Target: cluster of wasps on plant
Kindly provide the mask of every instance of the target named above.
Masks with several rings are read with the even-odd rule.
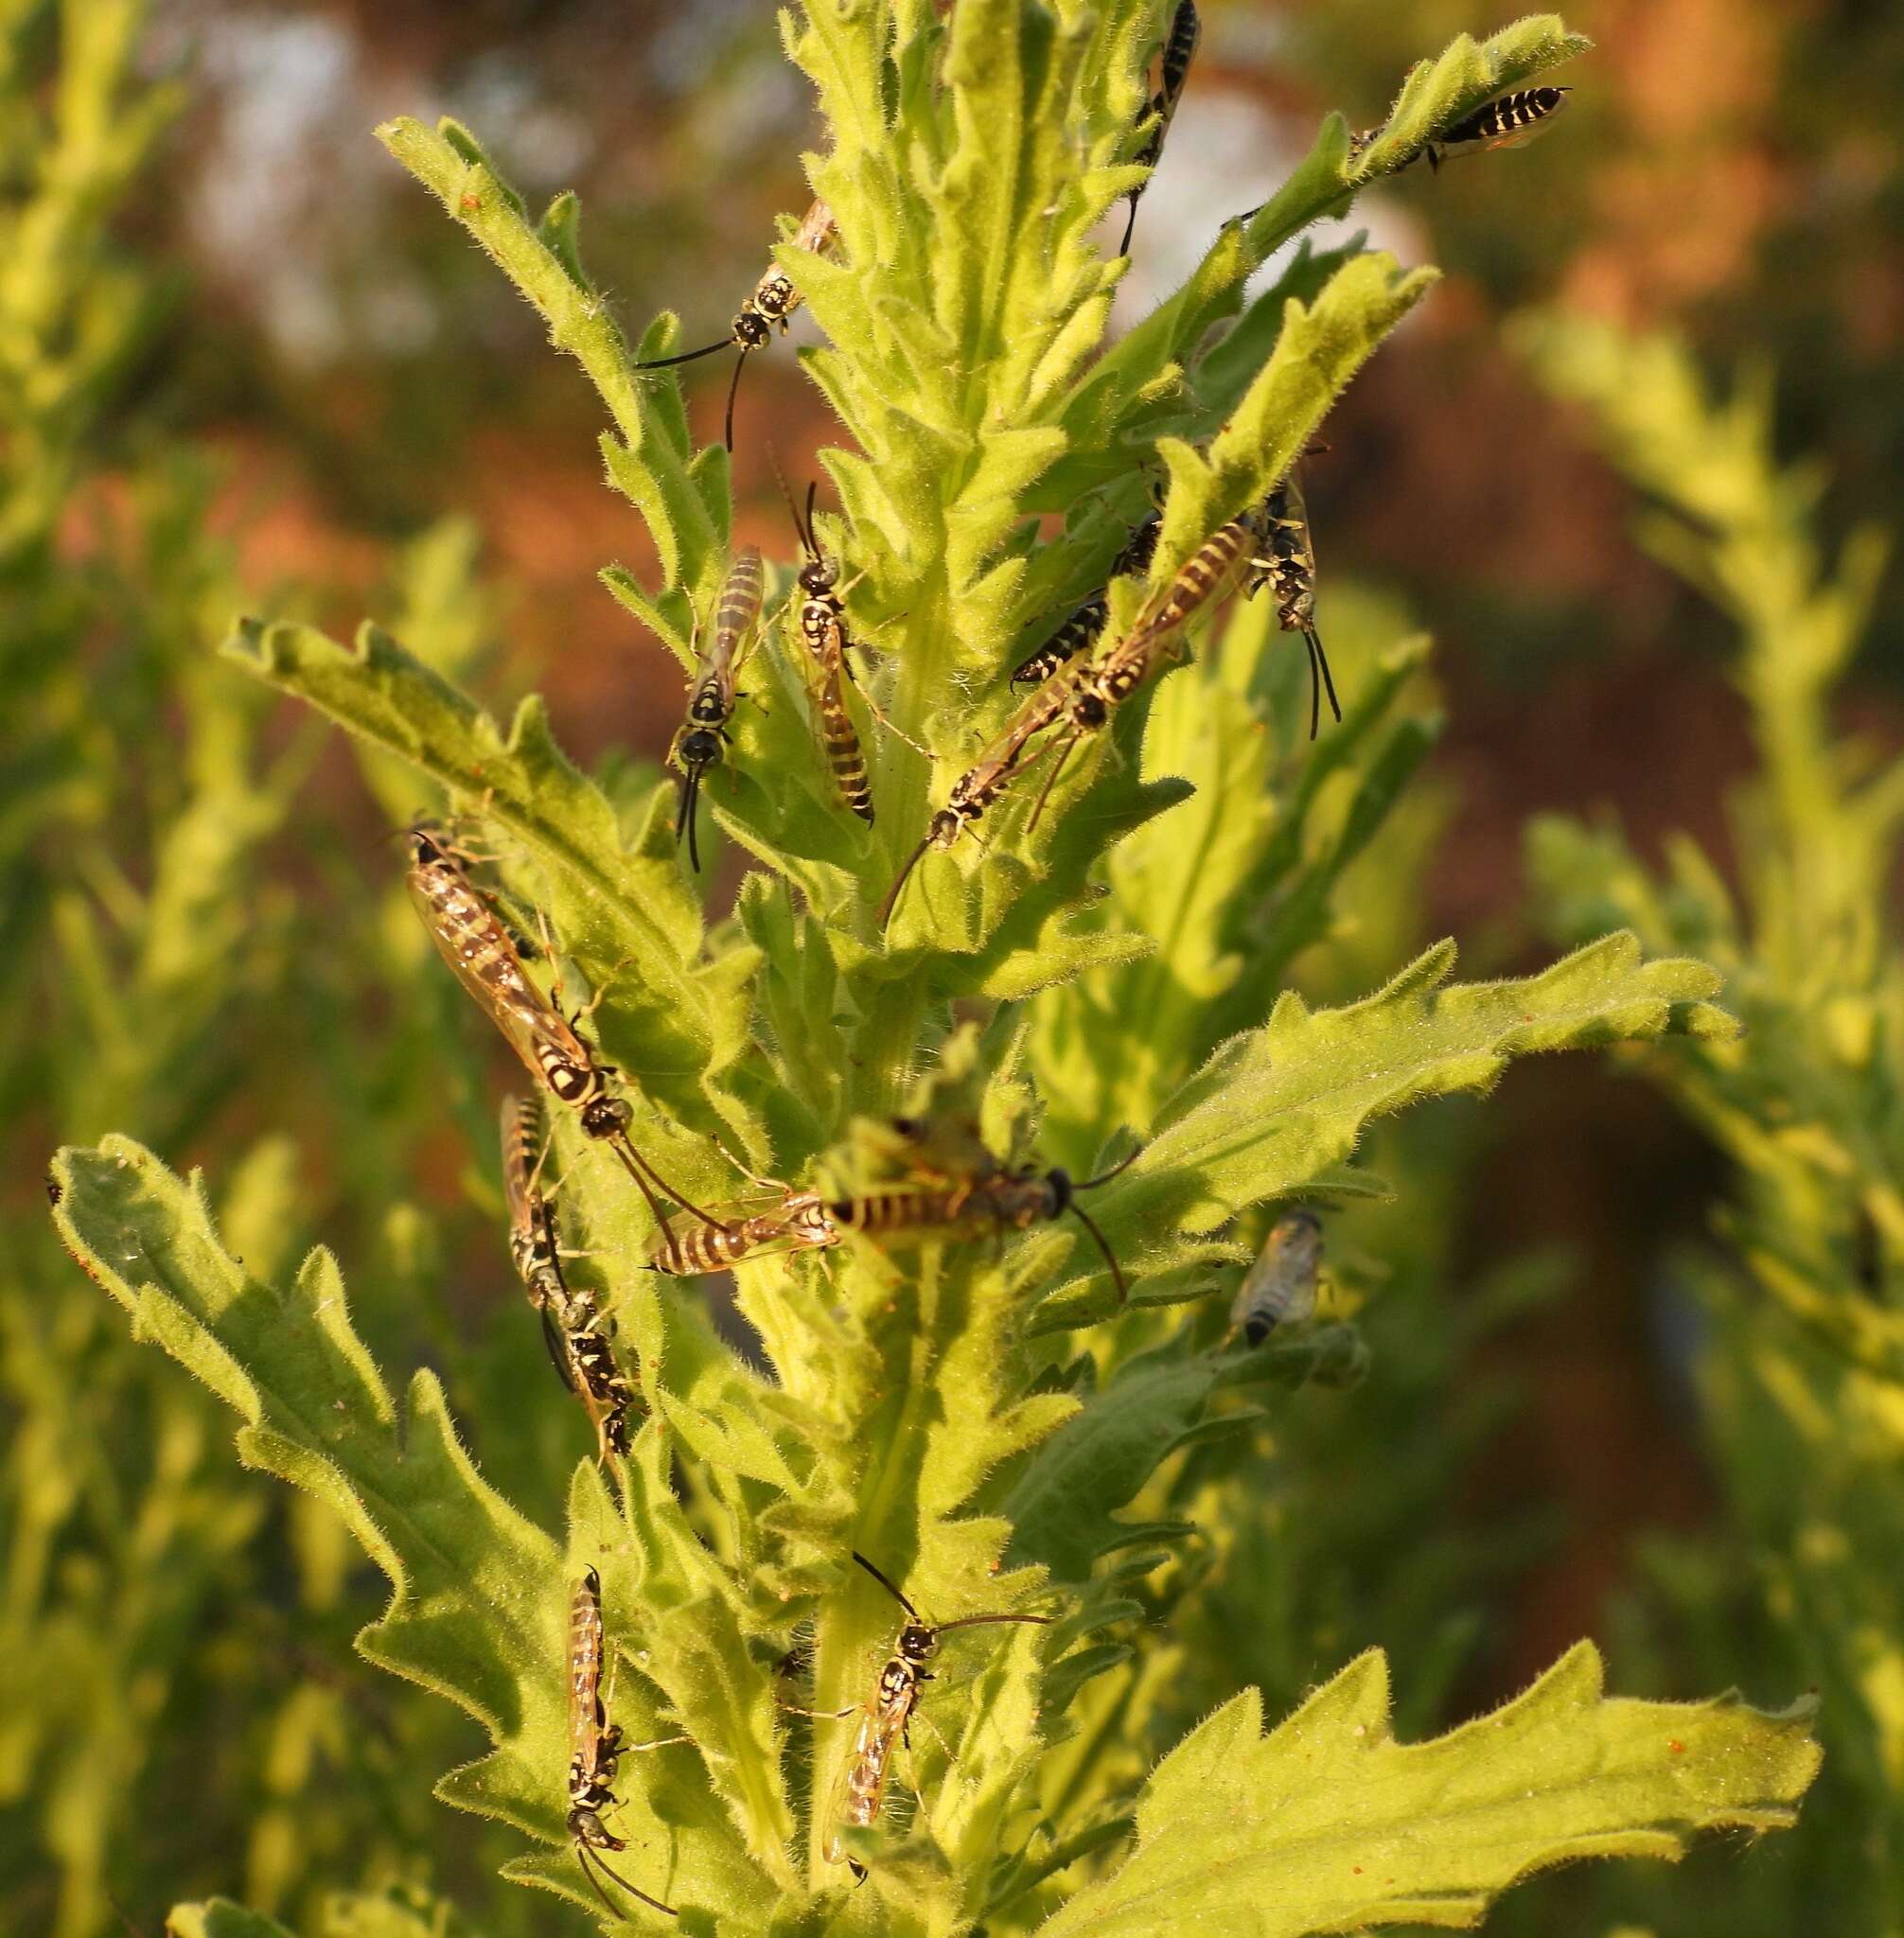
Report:
[[[1311,739],[1318,734],[1323,698],[1338,723],[1343,715],[1315,620],[1316,552],[1299,482],[1293,467],[1259,503],[1220,530],[1141,610],[1124,638],[1092,660],[1108,623],[1110,584],[1149,573],[1161,526],[1161,515],[1149,515],[1131,531],[1107,575],[1011,674],[1011,685],[1035,689],[953,783],[947,800],[894,877],[876,916],[884,931],[913,870],[931,850],[947,851],[1004,799],[1021,776],[1058,749],[1028,825],[1033,827],[1076,743],[1100,731],[1157,669],[1185,657],[1191,622],[1216,608],[1239,581],[1250,598],[1268,587],[1280,627],[1303,639],[1311,671]],[[794,514],[803,557],[787,607],[796,612],[818,744],[840,805],[870,826],[876,820],[871,770],[846,696],[854,680],[839,561],[820,547],[810,488],[804,517]],[[693,868],[699,869],[698,807],[706,776],[726,760],[740,667],[752,645],[761,606],[759,555],[745,549],[735,555],[692,678],[687,717],[670,750],[682,783],[679,824]],[[1436,170],[1446,157],[1525,144],[1565,106],[1569,89],[1543,86],[1511,91],[1480,104],[1386,166],[1393,174],[1425,157]],[[1129,252],[1140,198],[1163,158],[1164,145],[1185,93],[1202,28],[1194,0],[1178,0],[1158,50],[1158,83],[1132,130],[1132,163],[1147,171],[1132,190],[1120,255]],[[738,354],[726,415],[726,444],[732,451],[733,398],[747,356],[785,331],[802,299],[786,269],[775,263],[761,279],[722,340],[635,367],[661,371],[732,347]],[[837,251],[838,226],[827,203],[816,199],[789,240],[790,249],[818,256]],[[1378,127],[1351,137],[1351,167],[1383,135]],[[867,694],[861,702],[890,728]]]
[[[557,1215],[549,1101],[568,1114],[587,1148],[607,1149],[640,1193],[659,1233],[644,1262],[670,1277],[710,1274],[774,1256],[829,1252],[851,1237],[886,1246],[997,1237],[1072,1216],[1101,1254],[1122,1309],[1129,1290],[1124,1268],[1082,1198],[1119,1176],[1142,1147],[1093,1178],[998,1158],[977,1136],[902,1118],[883,1127],[897,1174],[848,1189],[759,1177],[721,1153],[754,1190],[711,1207],[687,1195],[636,1142],[628,1087],[583,1032],[608,984],[573,1014],[562,1008],[555,940],[539,910],[540,948],[523,940],[501,893],[478,885],[477,857],[439,822],[413,826],[407,885],[437,950],[535,1080],[533,1095],[503,1100],[501,1142],[509,1251],[560,1382],[584,1409],[603,1468],[620,1472],[646,1410],[639,1371],[624,1368],[614,1318],[597,1289],[571,1279]],[[1116,580],[1149,578],[1163,523],[1155,511],[1129,530],[1105,576],[1009,675],[1010,686],[1031,689],[961,773],[891,881],[873,919],[884,931],[921,860],[954,846],[1041,764],[1047,768],[1027,826],[1034,826],[1072,752],[1189,649],[1190,632],[1233,591],[1269,591],[1279,628],[1303,638],[1310,661],[1312,740],[1326,698],[1336,721],[1343,715],[1315,623],[1315,553],[1295,467],[1260,501],[1218,529],[1142,604],[1121,636],[1105,644]],[[854,1550],[850,1559],[900,1605],[905,1618],[865,1700],[833,1711],[779,1707],[818,1720],[855,1720],[820,1832],[822,1856],[865,1878],[848,1834],[873,1828],[943,1636],[978,1625],[1049,1625],[1052,1615],[1002,1609],[933,1624],[873,1560]],[[579,1870],[613,1914],[609,1886],[659,1914],[677,1912],[608,1863],[630,1846],[613,1828],[621,1758],[691,1741],[679,1734],[631,1743],[612,1718],[613,1682],[599,1572],[591,1566],[573,1582],[568,1640],[569,1725],[566,1828]],[[781,616],[792,619],[821,758],[840,809],[873,823],[872,776],[847,695],[857,692],[840,556],[824,549],[815,524],[815,486],[792,512],[802,558]],[[685,717],[669,752],[682,781],[676,830],[693,870],[700,870],[698,811],[709,778],[728,764],[742,674],[762,635],[767,575],[758,550],[733,552],[695,661]],[[1236,1293],[1220,1349],[1254,1348],[1314,1313],[1323,1231],[1313,1213],[1295,1208],[1275,1223]],[[1390,167],[1525,141],[1563,106],[1567,90],[1543,86],[1503,95],[1474,109]],[[637,367],[659,370],[734,348],[725,432],[730,451],[740,371],[801,307],[794,279],[776,263],[762,278],[721,341]],[[1184,93],[1201,27],[1192,0],[1179,0],[1158,50],[1159,83],[1132,129],[1133,162],[1155,171]],[[789,241],[815,256],[836,251],[839,234],[827,203],[816,200]],[[640,1136],[652,1150],[665,1120],[650,1103]],[[1148,172],[1128,195],[1127,254]],[[546,994],[524,966],[539,955],[552,968]],[[1354,136],[1352,157],[1363,155],[1384,131]],[[867,693],[857,693],[871,717],[890,728]]]

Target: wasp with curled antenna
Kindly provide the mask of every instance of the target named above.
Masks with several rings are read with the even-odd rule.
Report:
[[[610,1342],[615,1329],[589,1289],[567,1283],[552,1202],[537,1186],[542,1115],[535,1100],[508,1097],[502,1109],[504,1195],[509,1219],[511,1258],[539,1319],[548,1355],[565,1387],[578,1397],[595,1432],[600,1460],[627,1453],[633,1425],[643,1410],[640,1394],[617,1365]]]
[[[719,597],[711,643],[698,659],[685,721],[671,746],[669,758],[681,773],[682,783],[677,819],[677,841],[685,834],[692,867],[698,872],[697,805],[702,780],[710,768],[723,761],[729,725],[738,701],[738,674],[756,635],[765,589],[764,568],[758,549],[749,546],[735,555]]]
[[[1201,25],[1194,0],[1178,0],[1162,49],[1159,90],[1149,101],[1145,116],[1153,125],[1146,141],[1133,161],[1137,165],[1153,171],[1160,161],[1168,132],[1176,113],[1200,40]],[[1149,173],[1128,194],[1129,215],[1119,255],[1129,255],[1139,202],[1150,180]]]
[[[636,1184],[663,1233],[669,1224],[657,1190],[700,1217],[709,1216],[641,1155],[628,1136],[631,1107],[610,1090],[608,1074],[567,1017],[528,980],[517,944],[487,901],[472,884],[458,854],[432,823],[418,823],[409,831],[414,854],[405,878],[412,897],[440,955],[528,1068],[557,1100],[574,1111],[585,1136],[608,1147]]]
[[[619,1724],[608,1720],[601,1690],[605,1632],[598,1573],[589,1567],[578,1579],[572,1597],[568,1652],[570,1755],[566,1786],[569,1806],[566,1824],[579,1867],[612,1916],[620,1918],[626,1914],[610,1900],[596,1871],[648,1908],[670,1916],[679,1915],[674,1908],[636,1887],[608,1863],[602,1853],[626,1851],[627,1842],[608,1830],[602,1814],[621,1806],[614,1788],[620,1757],[691,1740],[679,1735],[641,1743],[626,1743]]]
[[[733,414],[739,381],[749,353],[769,345],[776,326],[784,336],[802,299],[784,268],[777,263],[770,266],[733,319],[727,337],[696,349],[632,365],[637,370],[657,370],[679,366],[732,347],[738,352],[726,407],[724,440],[730,453],[733,448]],[[837,242],[837,233],[833,212],[822,199],[814,200],[791,239],[792,248],[822,255]]]
[[[934,1679],[927,1665],[937,1657],[943,1636],[958,1629],[995,1624],[1051,1625],[1051,1616],[1014,1612],[978,1613],[938,1625],[927,1622],[908,1596],[866,1557],[855,1550],[851,1558],[899,1603],[908,1618],[901,1627],[870,1697],[864,1702],[829,1712],[792,1710],[822,1720],[859,1718],[853,1742],[831,1792],[822,1838],[822,1856],[828,1863],[846,1863],[856,1880],[863,1881],[868,1871],[847,1849],[845,1832],[872,1827],[879,1818],[894,1749],[903,1742],[909,1749],[909,1723],[926,1682]]]
[[[1227,1347],[1241,1334],[1251,1349],[1261,1345],[1278,1326],[1302,1323],[1314,1312],[1323,1248],[1323,1230],[1320,1220],[1310,1210],[1298,1207],[1277,1222],[1241,1284],[1230,1310],[1228,1331],[1222,1345]]]

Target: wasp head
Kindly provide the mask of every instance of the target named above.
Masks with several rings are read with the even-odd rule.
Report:
[[[676,758],[684,770],[702,769],[721,762],[723,753],[721,738],[717,731],[708,728],[698,728],[682,736],[676,750]]]
[[[921,1665],[935,1658],[939,1645],[938,1630],[922,1623],[908,1622],[900,1630],[894,1651],[910,1665]]]
[[[943,850],[948,850],[955,845],[964,824],[964,818],[951,808],[939,810],[932,818],[927,837],[928,844]],[[976,819],[978,816],[975,813],[969,818]]]
[[[580,1119],[583,1132],[592,1138],[611,1137],[625,1131],[631,1116],[630,1108],[623,1100],[606,1095],[600,1095],[591,1100],[582,1110]]]
[[[752,350],[766,347],[771,341],[771,327],[767,320],[754,309],[749,308],[737,313],[732,326],[732,341],[744,350]]]

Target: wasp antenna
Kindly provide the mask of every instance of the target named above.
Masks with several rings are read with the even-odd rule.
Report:
[[[1343,716],[1332,680],[1327,657],[1317,633],[1312,626],[1305,634],[1315,666],[1319,667],[1334,721],[1340,725]]]
[[[876,916],[877,925],[883,933],[888,927],[901,893],[910,875],[931,845],[929,833],[917,846],[903,865],[878,909]]]
[[[804,509],[804,541],[809,552],[817,558],[819,552],[814,523],[814,512],[818,488],[818,480],[810,481]]]
[[[733,449],[733,420],[738,386],[748,352],[744,346],[737,357],[726,406],[724,435],[725,448],[731,455]]]
[[[1069,1208],[1091,1235],[1107,1263],[1118,1292],[1119,1305],[1128,1304],[1128,1286],[1124,1276],[1101,1229],[1084,1209],[1073,1200]]]
[[[1123,1172],[1141,1154],[1145,1146],[1140,1143],[1121,1160],[1109,1170],[1092,1178],[1074,1184],[1071,1188],[1073,1191],[1092,1189],[1109,1182]]]
[[[1305,629],[1304,636],[1308,658],[1312,688],[1312,712],[1310,739],[1313,742],[1318,738],[1321,696],[1321,681],[1317,663],[1315,637],[1312,630]]]
[[[1059,761],[1048,776],[1026,825],[1027,835],[1034,831],[1058,779],[1062,774],[1079,737],[1075,730],[1065,745]]]
[[[948,1623],[937,1625],[940,1632],[970,1626],[1011,1623],[1048,1626],[1053,1625],[1055,1617],[1026,1613],[997,1613],[962,1617]]]
[[[596,1852],[588,1850],[588,1859],[620,1888],[643,1904],[672,1918],[679,1914],[677,1910],[639,1889],[617,1872]],[[617,1910],[597,1886],[598,1893],[608,1905],[611,1912],[620,1920],[626,1913]]]
[[[698,874],[700,868],[697,844],[697,801],[700,780],[699,768],[694,768],[684,775],[679,810],[677,830],[678,841],[685,835],[692,869]]]
[[[813,548],[810,537],[810,497],[808,521],[803,524],[798,504],[778,457],[777,449],[769,439],[767,445],[768,462],[795,528],[797,539],[804,553],[812,554]]]
[[[924,1618],[904,1593],[869,1559],[855,1549],[852,1554],[852,1559],[884,1587],[916,1621],[924,1623]]]
[[[1123,256],[1129,255],[1137,213],[1138,194],[1134,192],[1129,198],[1130,205],[1126,228],[1119,254]]]
[[[715,353],[732,345],[732,338],[727,338],[705,346],[661,359],[634,363],[631,367],[637,370],[656,370],[678,366]]]

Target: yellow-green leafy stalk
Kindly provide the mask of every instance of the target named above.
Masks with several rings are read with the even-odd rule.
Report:
[[[1353,1332],[1330,1326],[1221,1362],[1200,1326],[1278,1201],[1378,1189],[1353,1163],[1366,1124],[1427,1096],[1486,1088],[1517,1054],[1733,1031],[1709,968],[1611,934],[1525,980],[1461,984],[1443,943],[1348,1008],[1313,1009],[1281,982],[1294,953],[1329,936],[1329,900],[1434,732],[1410,695],[1420,645],[1402,642],[1346,671],[1357,696],[1343,730],[1312,754],[1295,651],[1253,612],[1079,750],[1038,819],[1014,800],[977,842],[928,859],[886,935],[874,911],[955,771],[1015,704],[1007,679],[1049,616],[1092,588],[1163,476],[1163,532],[1147,588],[1119,585],[1112,636],[1220,525],[1263,499],[1433,276],[1356,246],[1298,257],[1253,301],[1245,281],[1283,244],[1478,103],[1580,50],[1551,17],[1456,45],[1410,75],[1383,139],[1352,162],[1347,121],[1331,115],[1290,181],[1220,232],[1182,290],[1118,343],[1105,336],[1119,276],[1098,226],[1125,194],[1160,6],[815,0],[784,29],[826,123],[805,183],[837,216],[836,254],[778,251],[827,341],[802,357],[843,428],[822,460],[841,510],[820,520],[865,655],[876,825],[839,812],[813,744],[797,661],[774,621],[704,805],[749,862],[732,916],[711,920],[676,845],[671,784],[610,793],[565,756],[535,699],[506,729],[382,630],[348,648],[298,625],[242,625],[229,657],[436,782],[555,939],[567,1001],[593,993],[590,1027],[626,1087],[636,1144],[703,1203],[734,1193],[736,1169],[853,1189],[893,1112],[978,1133],[994,1159],[1083,1167],[1143,1147],[1089,1207],[1134,1287],[1131,1311],[1077,1226],[758,1260],[736,1277],[765,1363],[746,1362],[716,1335],[697,1291],[645,1269],[657,1232],[619,1170],[564,1121],[557,1131],[561,1222],[650,1407],[625,1462],[576,1467],[562,1530],[532,1524],[474,1466],[430,1370],[395,1391],[354,1330],[340,1266],[319,1250],[293,1275],[255,1273],[220,1235],[203,1189],[125,1137],[59,1158],[61,1231],[113,1298],[238,1413],[241,1458],[310,1489],[342,1514],[394,1586],[361,1651],[462,1706],[491,1739],[437,1794],[522,1834],[509,1875],[602,1914],[567,1842],[565,1613],[575,1576],[599,1572],[618,1721],[630,1736],[691,1739],[623,1761],[616,1863],[696,1932],[1327,1932],[1400,1922],[1469,1923],[1517,1876],[1585,1855],[1674,1855],[1701,1829],[1787,1823],[1817,1763],[1803,1716],[1607,1700],[1585,1647],[1496,1717],[1412,1749],[1388,1739],[1385,1667],[1364,1657],[1268,1734],[1243,1693],[1134,1785],[1146,1638],[1127,1592],[1187,1530],[1121,1517],[1160,1467],[1215,1428],[1239,1391],[1356,1374]],[[630,344],[586,269],[573,196],[535,220],[467,130],[396,121],[382,139],[520,287],[603,396],[607,478],[645,519],[661,561],[656,584],[609,564],[608,588],[687,665],[725,574],[732,508],[728,454],[694,442],[676,379],[632,367],[678,346],[672,317]],[[846,1839],[869,1883],[828,1859],[825,1809],[855,1726],[790,1716],[864,1702],[898,1616],[856,1550],[939,1622],[1002,1608],[1056,1619],[948,1635],[877,1825]],[[1355,804],[1325,832],[1310,819],[1322,775]],[[1213,872],[1186,885],[1167,853],[1193,839]],[[210,1904],[186,1914],[210,1934],[247,1915]]]

